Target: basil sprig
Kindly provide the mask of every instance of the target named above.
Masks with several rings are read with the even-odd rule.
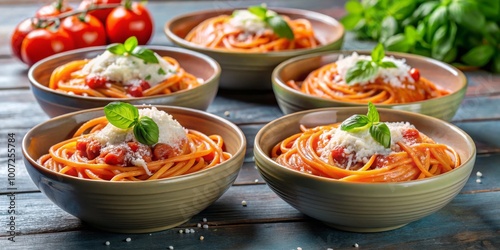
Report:
[[[388,61],[382,61],[385,56],[384,48],[382,44],[378,44],[371,52],[371,61],[367,60],[362,60],[358,61],[355,65],[348,70],[345,77],[345,80],[347,84],[366,81],[372,79],[378,72],[379,68],[394,68],[398,67],[392,62]]]
[[[117,43],[111,44],[107,46],[107,50],[112,53],[117,55],[121,55],[128,56],[128,55],[136,57],[143,60],[146,63],[159,63],[158,59],[155,55],[153,51],[143,47],[138,46],[138,41],[136,37],[132,36],[127,39],[123,44]]]
[[[248,11],[256,16],[263,21],[270,27],[271,27],[274,33],[280,37],[286,38],[290,40],[294,40],[294,34],[292,30],[286,21],[279,15],[274,12],[269,11],[264,5],[259,5],[255,6],[249,6]]]
[[[133,132],[136,139],[141,143],[148,145],[152,145],[157,143],[159,138],[159,129],[157,124],[149,117],[144,116],[139,118],[139,114],[138,109],[134,106],[128,103],[118,102],[112,102],[104,107],[104,112],[107,119],[111,124],[119,128],[124,129],[128,129],[133,127]]]
[[[340,127],[342,131],[356,132],[368,129],[371,136],[376,141],[386,148],[390,148],[391,140],[390,130],[386,124],[381,122],[380,121],[379,113],[376,109],[375,105],[370,102],[368,104],[368,111],[367,115],[361,115],[357,114],[350,117],[343,121]]]

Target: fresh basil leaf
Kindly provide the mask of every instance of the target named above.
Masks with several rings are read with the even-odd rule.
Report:
[[[286,38],[290,40],[294,40],[294,34],[292,30],[288,24],[281,16],[277,15],[266,18],[266,23],[273,29],[274,33],[278,35],[280,37]]]
[[[361,3],[357,0],[350,0],[346,2],[344,6],[346,11],[349,13],[356,14],[361,14],[363,11],[363,7]]]
[[[248,7],[248,11],[258,17],[263,20],[266,18],[267,10],[266,6],[258,5],[256,6],[252,6]]]
[[[392,16],[386,16],[382,21],[382,26],[385,27],[381,30],[380,35],[379,41],[384,41],[388,38],[394,35],[398,32],[398,23],[396,19]]]
[[[449,14],[449,18],[454,21],[458,24],[472,31],[478,32],[483,30],[485,25],[486,19],[484,15],[477,7],[475,3],[467,1],[453,1],[448,7]]]
[[[476,47],[475,47],[470,50],[461,57],[461,61],[468,65],[473,66],[481,67],[486,65],[491,59],[495,54],[495,48],[491,45],[481,45]]]
[[[346,83],[349,84],[366,81],[371,79],[372,77],[376,75],[378,70],[378,66],[372,62],[370,61],[364,60],[360,60],[352,67],[347,71],[345,78]]]
[[[385,55],[383,44],[379,43],[378,43],[372,51],[371,54],[372,61],[376,63],[381,62]]]
[[[403,34],[397,34],[393,36],[384,41],[384,46],[390,51],[404,52],[408,52],[411,48],[412,47],[406,36]]]
[[[368,104],[368,108],[367,115],[366,115],[369,121],[373,123],[378,123],[380,120],[379,114],[377,110],[375,105],[373,103],[369,102]]]
[[[367,127],[369,124],[370,126],[370,121],[367,116],[363,115],[353,115],[342,122],[340,128],[344,131],[351,131],[360,130]]]
[[[386,124],[384,123],[378,123],[371,126],[369,131],[374,140],[378,142],[383,146],[386,148],[389,148],[391,144],[391,139],[390,130]]]
[[[438,7],[430,14],[427,24],[428,23],[426,35],[426,40],[430,42],[431,41],[434,34],[438,28],[443,26],[444,25],[448,22],[448,16],[447,7],[442,5]]]
[[[149,117],[141,117],[133,129],[134,135],[135,137],[140,143],[148,145],[152,145],[157,143],[159,138],[159,129],[157,124]]]
[[[497,55],[493,57],[491,64],[491,71],[494,73],[500,73],[500,51],[496,51]]]
[[[380,67],[385,68],[397,68],[397,66],[394,62],[388,61],[382,61],[384,62],[380,62],[379,65]]]
[[[127,52],[131,52],[137,47],[138,43],[138,41],[136,37],[135,36],[131,36],[123,43],[124,47]]]
[[[135,125],[139,116],[138,111],[136,107],[128,103],[118,102],[111,102],[104,107],[104,112],[106,117],[109,122],[116,127],[123,129],[127,129]]]
[[[126,50],[123,44],[117,43],[112,44],[108,45],[106,49],[113,54],[118,55],[122,55],[126,53]]]
[[[159,61],[155,54],[152,50],[138,46],[132,51],[131,55],[140,59],[141,59],[146,63],[159,63]]]
[[[415,9],[417,4],[416,1],[392,1],[390,5],[386,8],[388,8],[388,13],[392,16],[398,20],[402,20],[406,17],[411,15]]]
[[[353,30],[362,20],[363,18],[364,17],[358,14],[347,14],[340,19],[340,21],[347,30]]]

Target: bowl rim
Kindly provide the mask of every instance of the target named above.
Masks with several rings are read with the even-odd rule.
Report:
[[[291,58],[284,61],[277,65],[274,69],[271,77],[273,86],[278,86],[286,91],[303,98],[335,104],[339,104],[347,106],[364,106],[367,104],[343,101],[310,95],[294,89],[288,86],[279,76],[281,72],[285,68],[291,64],[301,61],[314,58],[320,58],[325,56],[344,55],[349,55],[353,53],[357,53],[361,55],[370,55],[371,51],[367,50],[339,50],[337,51],[331,51],[312,53]],[[405,59],[405,61],[410,58],[427,62],[440,67],[455,75],[459,78],[459,87],[456,91],[452,91],[447,95],[442,96],[435,98],[412,102],[387,104],[375,103],[376,106],[385,107],[401,106],[419,104],[431,101],[438,101],[455,95],[465,90],[468,86],[468,81],[463,71],[450,64],[428,57],[420,55],[407,53],[387,51],[385,52],[386,56],[393,56],[398,59]],[[441,86],[438,82],[434,85]]]
[[[467,159],[461,159],[461,163],[460,166],[443,174],[438,175],[417,180],[413,180],[401,182],[375,182],[371,183],[357,182],[344,182],[336,179],[313,175],[288,168],[279,164],[270,157],[268,153],[264,152],[259,142],[267,129],[274,126],[275,124],[297,116],[301,117],[307,114],[316,113],[327,111],[343,111],[354,114],[361,112],[366,112],[366,107],[327,107],[300,111],[285,115],[268,123],[261,128],[256,135],[254,141],[254,154],[258,155],[271,164],[270,168],[279,168],[291,175],[303,178],[308,178],[321,183],[334,183],[338,185],[357,186],[379,187],[383,185],[388,186],[404,186],[421,184],[438,180],[443,176],[451,174],[461,170],[461,167],[465,165],[471,164],[471,171],[474,166],[470,162],[475,162],[476,154],[476,148],[474,140],[467,133],[457,126],[453,124],[434,117],[404,110],[391,109],[387,108],[378,108],[379,113],[384,112],[396,114],[399,116],[405,116],[410,115],[414,116],[420,120],[431,120],[447,126],[455,133],[464,138],[468,143],[470,155]],[[262,169],[262,167],[257,164],[256,165],[260,171],[267,171]],[[279,139],[283,140],[284,138]]]
[[[310,10],[292,8],[276,7],[271,7],[268,9],[275,11],[279,14],[283,14],[310,15],[317,20],[330,25],[339,31],[337,36],[332,41],[313,48],[295,49],[291,50],[264,52],[266,53],[258,52],[236,52],[223,49],[212,49],[190,42],[189,42],[173,33],[171,27],[175,23],[182,19],[188,18],[193,16],[210,14],[219,12],[221,15],[226,12],[243,9],[243,7],[238,8],[232,8],[212,9],[196,11],[183,14],[174,17],[167,21],[164,26],[164,31],[167,37],[175,43],[187,48],[205,53],[215,53],[227,56],[230,55],[244,55],[250,57],[256,57],[264,55],[268,57],[291,57],[303,54],[303,52],[308,51],[312,52],[323,49],[342,40],[345,34],[345,29],[342,23],[332,17],[322,13]]]
[[[232,131],[237,135],[239,144],[235,153],[226,161],[210,168],[183,175],[172,177],[152,180],[136,181],[122,181],[114,182],[103,180],[85,179],[59,173],[40,166],[37,162],[27,151],[28,146],[29,144],[28,139],[35,130],[49,123],[66,119],[74,116],[102,111],[104,107],[81,110],[57,116],[49,119],[33,127],[24,135],[21,143],[23,158],[31,163],[34,169],[39,172],[44,176],[54,179],[56,177],[58,181],[86,184],[97,183],[103,185],[140,185],[141,182],[144,185],[152,185],[163,182],[170,183],[180,182],[186,180],[197,178],[206,173],[207,172],[220,168],[222,164],[226,164],[234,161],[240,157],[244,157],[246,150],[246,138],[242,130],[236,125],[230,121],[211,113],[191,108],[182,107],[167,105],[133,105],[139,108],[155,107],[159,109],[164,108],[175,111],[186,112],[188,116],[195,116],[199,118],[209,118],[230,127]],[[181,124],[185,128],[189,128],[188,127]],[[174,115],[171,116],[176,119]],[[83,124],[85,120],[80,123]],[[70,129],[75,129],[75,127]]]
[[[76,49],[55,54],[45,58],[37,62],[29,68],[28,75],[27,73],[31,88],[35,87],[49,93],[60,96],[88,101],[121,101],[128,102],[135,101],[133,102],[146,101],[163,97],[174,97],[182,95],[210,83],[215,81],[220,78],[221,72],[222,70],[220,65],[216,60],[205,54],[190,50],[176,47],[159,45],[140,45],[143,47],[148,48],[156,52],[157,51],[174,52],[193,56],[203,60],[214,69],[214,73],[201,85],[191,89],[183,90],[168,94],[164,94],[142,97],[114,98],[116,97],[95,97],[89,96],[73,95],[54,90],[36,80],[33,75],[34,71],[41,65],[48,61],[58,59],[73,54],[79,53],[102,52],[106,50],[107,46],[94,46]]]

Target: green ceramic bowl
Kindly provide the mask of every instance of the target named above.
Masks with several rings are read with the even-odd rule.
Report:
[[[322,44],[316,48],[264,53],[250,53],[230,52],[218,49],[211,49],[183,40],[190,30],[203,21],[209,18],[225,14],[230,15],[235,9],[217,9],[194,12],[178,16],[173,18],[166,23],[164,29],[166,36],[175,44],[179,46],[203,53],[215,59],[221,65],[222,71],[220,87],[228,89],[271,89],[271,74],[274,68],[280,63],[290,58],[302,55],[316,52],[337,50],[341,48],[345,32],[343,26],[335,19],[329,16],[319,13],[307,10],[280,8],[271,8],[280,14],[286,15],[293,19],[302,18],[308,19],[311,23],[317,37]]]
[[[432,138],[437,142],[447,144],[457,151],[461,159],[461,166],[447,173],[421,180],[396,183],[353,183],[343,182],[328,178],[315,176],[287,168],[276,163],[270,156],[272,147],[290,135],[300,132],[299,128],[300,124],[310,127],[333,123],[342,121],[354,114],[366,114],[366,108],[353,107],[349,108],[328,108],[303,111],[284,116],[265,125],[256,135],[254,146],[255,162],[259,171],[271,189],[281,198],[293,207],[305,214],[338,229],[357,232],[377,232],[395,229],[425,217],[439,210],[448,204],[460,191],[468,180],[476,159],[476,151],[474,142],[464,131],[449,123],[439,119],[405,111],[379,108],[381,121],[407,121],[415,125],[419,130]]]
[[[169,94],[165,94],[147,97],[127,98],[112,98],[90,97],[70,95],[53,90],[48,87],[50,76],[54,69],[61,65],[71,61],[89,58],[93,58],[105,51],[105,46],[85,48],[61,53],[42,60],[33,65],[29,70],[28,75],[31,89],[37,101],[46,114],[52,117],[80,110],[92,108],[102,107],[113,101],[118,101],[127,102],[136,105],[148,104],[155,105],[167,105],[192,108],[202,110],[206,110],[216,96],[218,89],[221,70],[219,65],[216,61],[209,57],[200,53],[180,48],[161,46],[146,46],[162,56],[169,56],[175,58],[186,71],[204,80],[204,84],[192,89],[177,92]]]
[[[169,113],[182,125],[187,128],[194,129],[206,134],[220,134],[224,140],[227,151],[233,155],[229,160],[211,168],[197,172],[177,177],[157,180],[136,182],[116,182],[87,180],[73,177],[53,172],[39,165],[36,161],[40,156],[47,153],[50,146],[70,137],[77,127],[86,121],[104,114],[102,108],[86,110],[68,114],[53,118],[31,129],[25,136],[22,143],[22,150],[26,168],[31,178],[38,188],[53,202],[62,209],[94,227],[107,231],[125,233],[142,233],[158,231],[174,227],[185,222],[217,200],[234,182],[243,163],[246,147],[246,140],[244,134],[237,126],[222,118],[199,110],[178,107],[156,106],[159,110],[163,110]]]
[[[391,55],[399,59],[405,59],[407,64],[415,68],[419,69],[421,76],[425,77],[438,86],[451,91],[449,95],[433,99],[422,101],[403,104],[376,104],[378,107],[405,110],[423,114],[439,118],[448,121],[452,119],[459,107],[465,95],[467,87],[467,79],[463,73],[458,69],[448,64],[429,58],[421,56],[401,53],[387,52],[386,55]],[[293,89],[285,84],[288,80],[302,80],[312,71],[324,65],[337,61],[340,56],[346,56],[351,55],[354,51],[340,51],[336,52],[325,52],[302,56],[287,60],[276,67],[272,75],[272,86],[276,99],[281,110],[286,114],[303,110],[328,107],[355,107],[366,106],[366,104],[353,103],[312,96]],[[357,53],[361,55],[370,55],[370,51],[358,51]]]

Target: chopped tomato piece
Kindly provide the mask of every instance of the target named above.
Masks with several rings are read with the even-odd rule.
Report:
[[[87,158],[90,160],[94,159],[98,156],[99,156],[101,148],[101,144],[97,141],[95,140],[91,140],[87,145],[86,152]]]
[[[122,148],[115,148],[104,156],[104,160],[106,164],[113,165],[123,165],[125,162],[125,150]]]
[[[88,76],[85,78],[85,82],[91,89],[103,88],[107,82],[107,78],[106,77],[98,76]]]
[[[409,141],[417,141],[420,135],[418,130],[413,128],[409,128],[411,129],[405,129],[407,130],[403,131],[403,138],[404,138]]]
[[[170,145],[162,143],[159,143],[155,145],[153,149],[153,153],[154,159],[159,160],[167,159],[176,155],[176,153],[172,147]]]
[[[137,97],[142,97],[143,95],[143,90],[141,86],[137,86],[133,85],[129,87],[127,91],[130,96]]]

